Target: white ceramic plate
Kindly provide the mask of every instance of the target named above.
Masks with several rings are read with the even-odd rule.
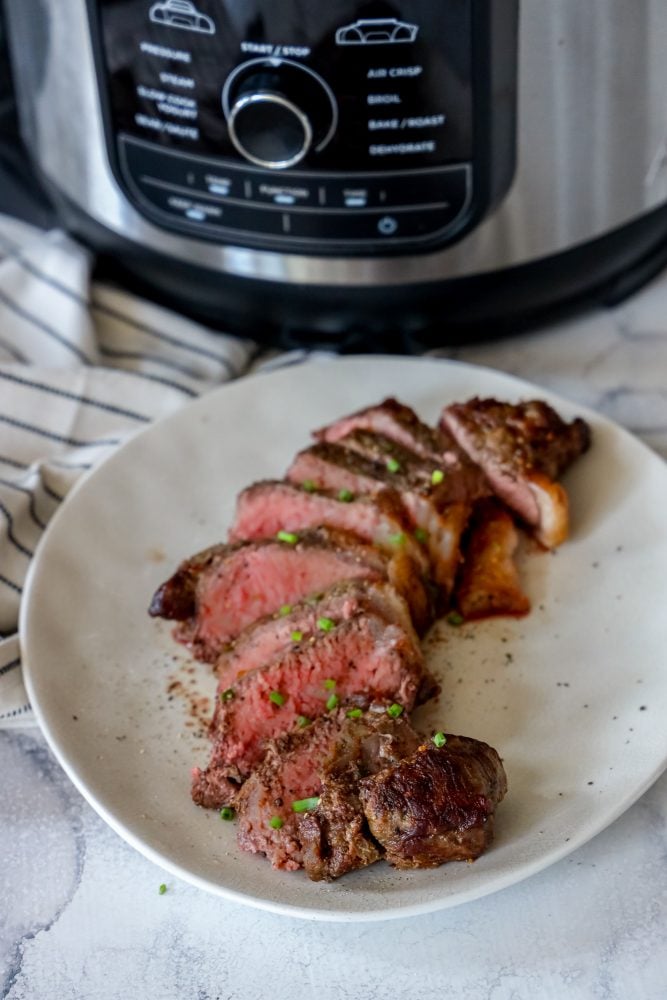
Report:
[[[233,825],[193,805],[189,795],[190,768],[207,760],[208,742],[190,713],[197,696],[212,697],[215,685],[209,668],[195,663],[171,639],[168,624],[150,619],[145,610],[154,591],[183,558],[225,537],[238,491],[255,479],[282,476],[294,453],[308,442],[310,429],[392,393],[415,407],[425,420],[435,421],[443,403],[477,394],[509,399],[542,396],[569,418],[580,410],[540,389],[498,373],[464,364],[407,358],[356,358],[320,362],[248,378],[208,395],[136,436],[81,484],[56,515],[35,556],[22,608],[23,659],[30,698],[50,745],[71,779],[102,817],[133,846],[172,873],[221,896],[282,913],[329,920],[370,920],[424,913],[458,904],[509,886],[562,858],[615,820],[659,775],[667,763],[667,615],[663,612],[667,555],[667,466],[633,437],[593,414],[594,447],[567,475],[573,514],[571,539],[554,555],[527,552],[522,561],[524,581],[535,608],[525,620],[497,620],[456,629],[440,622],[426,645],[431,668],[443,679],[439,703],[422,712],[425,723],[490,742],[505,760],[510,792],[498,810],[496,842],[476,864],[451,864],[429,872],[397,873],[382,863],[329,884],[313,884],[301,873],[275,872],[264,859],[237,850]]]

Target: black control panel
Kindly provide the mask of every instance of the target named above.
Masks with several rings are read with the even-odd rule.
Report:
[[[110,159],[126,195],[140,212],[165,228],[226,244],[314,254],[373,254],[442,247],[475,225],[509,185],[514,163],[516,0],[402,0],[398,3],[283,0],[104,0],[88,3],[98,41],[98,65],[107,123]]]

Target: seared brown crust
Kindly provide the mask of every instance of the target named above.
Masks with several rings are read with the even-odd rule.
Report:
[[[372,838],[358,797],[358,774],[353,769],[325,782],[320,791],[320,802],[316,811],[307,814],[299,821],[299,834],[302,864],[309,878],[314,881],[331,881],[347,873],[367,866],[379,860],[383,856],[380,847]]]
[[[183,621],[195,614],[197,582],[201,574],[228,551],[228,546],[220,544],[208,548],[185,560],[171,577],[160,586],[154,594],[148,610],[151,617],[159,617],[170,620]]]
[[[444,426],[454,432],[448,418],[453,416],[460,425],[466,428],[477,453],[492,453],[494,458],[514,474],[518,475],[537,470],[551,479],[557,479],[575,459],[590,447],[591,437],[590,426],[579,417],[567,424],[550,405],[541,400],[531,400],[514,404],[476,397],[467,402],[451,404],[443,411]]]
[[[392,481],[386,468],[338,444],[320,442],[298,452],[285,475],[289,481],[296,483],[312,482],[316,488],[333,490],[348,489],[355,495],[376,495],[382,488],[395,487],[396,483]]]
[[[485,743],[469,738],[447,734],[445,746],[438,748],[431,742],[419,747],[413,755],[398,764],[360,782],[359,795],[373,837],[384,847],[387,861],[399,869],[430,868],[452,860],[474,860],[486,849],[492,838],[495,807],[506,794],[507,782],[502,762],[496,751]]]
[[[380,705],[379,711],[366,713],[363,718],[346,720],[323,767],[318,808],[303,817],[299,824],[303,865],[309,877],[315,881],[335,879],[348,872],[367,866],[380,858],[383,852],[371,836],[359,799],[359,783],[361,779],[397,762],[415,750],[419,738],[405,717],[390,718]]]
[[[518,545],[518,534],[511,516],[495,500],[484,500],[477,505],[470,525],[468,542],[465,548],[460,578],[457,582],[454,602],[458,610],[467,621],[496,615],[526,615],[530,609],[530,602],[520,585],[518,570],[513,557]]]
[[[489,494],[488,484],[480,468],[468,461],[444,462],[442,456],[436,458],[420,456],[384,435],[361,429],[356,429],[337,441],[340,445],[377,464],[380,468],[383,481],[400,492],[407,490],[419,490],[425,495],[429,496],[438,508],[454,502],[469,502]],[[433,473],[442,473],[442,480],[437,483],[433,482]],[[388,467],[388,463],[394,463],[393,470]]]

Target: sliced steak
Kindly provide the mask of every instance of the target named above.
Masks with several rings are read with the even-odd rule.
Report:
[[[371,711],[358,719],[347,719],[323,768],[317,808],[303,816],[299,823],[299,835],[302,846],[302,863],[309,877],[315,881],[335,879],[348,872],[369,865],[380,858],[383,852],[370,833],[359,797],[359,783],[363,777],[374,774],[411,754],[419,744],[419,738],[405,717],[391,718],[383,711],[379,713]]]
[[[375,496],[388,489],[397,494],[429,556],[433,578],[441,591],[441,604],[446,605],[449,599],[460,560],[460,539],[471,509],[468,503],[444,503],[437,492],[442,484],[433,485],[414,478],[399,467],[392,472],[393,466],[377,461],[341,444],[319,443],[298,453],[286,476],[293,482],[311,481],[316,487],[333,491],[347,489],[354,493],[367,493]]]
[[[339,445],[354,451],[365,458],[381,466],[384,481],[401,492],[418,489],[428,494],[436,506],[441,507],[453,502],[469,502],[489,494],[489,486],[481,470],[467,460],[456,465],[447,465],[440,459],[436,460],[418,455],[384,435],[363,429],[356,429],[337,441]]]
[[[264,853],[275,868],[293,870],[303,867],[303,854],[299,826],[300,814],[293,809],[293,803],[320,795],[321,775],[325,759],[329,756],[345,716],[342,710],[319,718],[304,728],[291,732],[268,743],[264,758],[243,785],[236,799],[238,818],[237,840],[241,849],[255,853]]]
[[[292,730],[301,718],[313,719],[346,702],[364,705],[374,702],[399,704],[408,712],[414,706],[423,678],[422,655],[400,626],[389,624],[377,615],[366,612],[339,623],[325,623],[314,641],[290,645],[268,663],[241,677],[225,698],[217,700],[211,731],[214,744],[208,770],[194,774],[193,797],[199,802],[208,797],[212,782],[224,788],[227,778],[233,782],[244,779],[263,756],[267,741]]]
[[[518,535],[512,516],[493,499],[478,503],[472,518],[460,576],[456,583],[455,605],[466,620],[478,619],[495,615],[510,615],[521,616],[530,612],[530,601],[522,589],[514,557],[518,544]]]
[[[410,533],[410,525],[403,507],[393,493],[386,491],[370,496],[356,496],[347,489],[335,492],[306,489],[301,485],[285,481],[261,481],[243,490],[237,499],[235,518],[230,533],[229,541],[250,540],[275,536],[280,529],[292,532],[324,525],[353,533],[361,540],[391,553],[395,552],[399,543],[423,573],[428,571],[428,562],[423,548]]]
[[[503,403],[493,399],[474,398],[465,403],[452,404],[444,408],[440,424],[448,430],[475,463],[482,467],[494,492],[532,528],[536,538],[549,549],[558,546],[567,537],[569,520],[567,493],[556,480],[574,460],[590,446],[591,435],[589,425],[579,418],[568,424],[545,402],[536,400],[514,404]]]
[[[212,547],[184,562],[172,577],[158,589],[150,605],[149,614],[180,621],[174,637],[190,647],[197,658],[212,662],[224,646],[254,620],[311,594],[321,592],[337,582],[356,578],[382,580],[388,575],[388,562],[386,556],[347,533],[322,528],[301,533],[291,541],[272,539]]]
[[[221,652],[215,665],[220,694],[231,687],[241,676],[271,660],[287,646],[308,641],[318,634],[318,621],[324,617],[335,622],[348,619],[362,612],[374,613],[388,622],[392,622],[400,626],[418,649],[418,639],[413,627],[407,604],[390,583],[354,580],[338,584],[326,591],[273,615],[263,617],[246,628],[229,647]]]
[[[367,494],[375,496],[383,490],[388,488],[396,491],[396,482],[385,467],[354,452],[338,444],[321,442],[300,451],[294,459],[287,472],[287,480],[300,484],[308,483],[318,489],[336,492],[347,489],[355,496]]]
[[[343,417],[312,433],[315,440],[336,443],[356,430],[367,430],[388,438],[417,455],[435,462],[445,461],[453,464],[457,461],[459,449],[451,436],[440,428],[434,428],[423,422],[415,411],[393,397],[389,397],[378,404],[365,408]]]
[[[452,860],[474,860],[486,849],[492,839],[495,809],[506,793],[507,781],[502,762],[496,751],[485,743],[466,737],[447,735],[445,746],[437,747],[431,742],[419,747],[412,756],[360,782],[359,795],[372,835],[384,848],[387,861],[400,869],[431,868]]]
[[[378,405],[369,407],[337,420],[333,424],[314,432],[313,436],[320,442],[341,443],[356,431],[366,431],[393,442],[407,454],[421,459],[431,466],[431,470],[439,469],[446,473],[451,499],[469,499],[482,495],[489,491],[482,472],[460,448],[450,433],[440,427],[434,428],[422,422],[414,410],[393,398],[387,398]]]
[[[437,430],[422,422],[414,410],[391,397],[378,404],[360,410],[339,419],[327,426],[313,432],[315,440],[335,443],[357,429],[375,432],[389,438],[418,455],[438,462],[450,446],[453,453],[457,450],[449,438]]]

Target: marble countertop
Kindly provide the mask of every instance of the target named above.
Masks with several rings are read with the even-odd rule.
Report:
[[[578,1000],[582,998],[630,998],[663,1000],[667,993],[667,773],[610,827],[560,863],[502,892],[440,913],[382,923],[344,924],[309,922],[266,913],[210,896],[166,874],[123,842],[82,799],[55,762],[37,728],[0,732],[0,772],[3,776],[1,827],[0,996],[17,1000],[110,1000],[114,998],[150,1000],[259,1000],[316,995],[323,1000],[457,997],[467,1000]],[[517,338],[446,351],[444,355],[494,367],[528,379],[609,416],[667,458],[667,278],[666,274],[613,312],[597,311]]]

